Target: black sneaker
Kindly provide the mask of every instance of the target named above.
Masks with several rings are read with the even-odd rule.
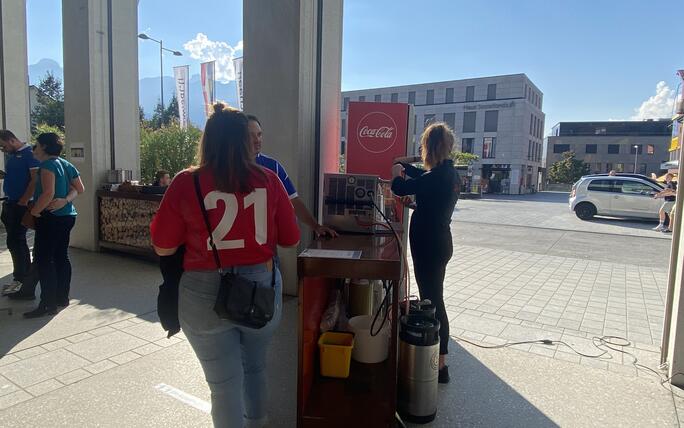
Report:
[[[36,299],[35,295],[33,294],[24,293],[20,292],[18,292],[7,295],[7,297],[11,300],[31,301]]]
[[[70,301],[68,298],[67,300],[60,302],[57,305],[58,308],[65,308],[69,306],[70,305]]]
[[[439,370],[438,375],[438,383],[442,384],[446,384],[450,382],[450,374],[449,376],[448,366],[445,365],[442,369]]]
[[[48,315],[55,315],[59,312],[56,307],[49,308],[47,307],[39,306],[39,307],[31,311],[24,313],[23,316],[28,319],[37,318]]]

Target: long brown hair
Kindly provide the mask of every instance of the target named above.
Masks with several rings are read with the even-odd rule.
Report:
[[[248,118],[244,113],[221,102],[213,104],[213,112],[206,123],[199,149],[199,157],[200,169],[209,171],[213,174],[217,190],[228,193],[248,193],[252,191],[254,186],[250,184],[250,177],[255,173],[265,179],[265,173],[255,162],[251,153],[248,130]]]
[[[423,162],[427,169],[431,169],[437,166],[443,161],[449,158],[454,144],[455,138],[453,132],[445,122],[437,122],[428,126],[424,131],[421,137],[421,155]]]

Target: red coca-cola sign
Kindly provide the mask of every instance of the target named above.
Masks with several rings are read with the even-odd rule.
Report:
[[[405,104],[395,103],[382,103],[350,102],[348,106],[347,133],[347,172],[353,173],[378,175],[385,179],[391,178],[391,169],[394,158],[401,156],[405,156],[407,152],[407,138],[409,106]]]
[[[397,139],[397,127],[396,123],[392,117],[385,113],[380,111],[373,111],[362,117],[357,126],[358,142],[364,149],[371,153],[383,153],[391,149]]]

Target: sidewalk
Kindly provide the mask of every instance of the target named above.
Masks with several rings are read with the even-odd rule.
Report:
[[[73,250],[74,276],[71,306],[52,319],[23,320],[20,313],[34,304],[0,301],[0,306],[12,305],[16,310],[12,317],[0,312],[0,418],[3,426],[14,427],[98,426],[109,427],[193,427],[212,426],[208,412],[209,391],[198,363],[183,335],[166,340],[154,313],[159,276],[155,265],[113,255],[89,253]],[[490,427],[607,426],[677,426],[675,403],[682,404],[653,376],[619,373],[518,349],[486,350],[454,342],[449,357],[453,383],[440,387],[440,411],[433,427],[476,426]],[[270,407],[272,426],[295,427],[296,373],[296,335],[297,301],[289,298],[285,305],[284,318],[269,353]],[[451,274],[481,281],[488,275],[498,275],[501,271],[466,274],[471,268],[450,266]],[[497,264],[511,276],[518,273],[509,258],[518,256],[508,254]],[[0,274],[9,274],[8,252],[0,252]],[[511,322],[500,331],[472,339],[491,340],[511,326],[522,329],[522,320],[519,325]],[[492,320],[465,313],[465,307],[460,314],[482,319],[482,325],[497,326],[503,320]],[[528,332],[508,329],[511,336],[529,339]],[[539,272],[551,271],[542,264]],[[529,260],[530,270],[538,261]]]

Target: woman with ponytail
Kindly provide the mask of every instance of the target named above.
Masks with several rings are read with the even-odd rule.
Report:
[[[392,191],[398,196],[416,195],[415,210],[411,218],[409,237],[416,281],[418,285],[421,299],[429,299],[436,308],[436,317],[440,323],[439,383],[449,383],[448,368],[445,364],[445,357],[448,352],[449,332],[449,324],[444,302],[443,288],[446,266],[452,255],[452,239],[450,227],[451,219],[458,197],[460,180],[450,157],[454,143],[453,131],[444,123],[433,123],[425,129],[421,137],[421,160],[426,169],[420,169],[408,164],[415,158],[405,158],[397,159],[393,169]]]

